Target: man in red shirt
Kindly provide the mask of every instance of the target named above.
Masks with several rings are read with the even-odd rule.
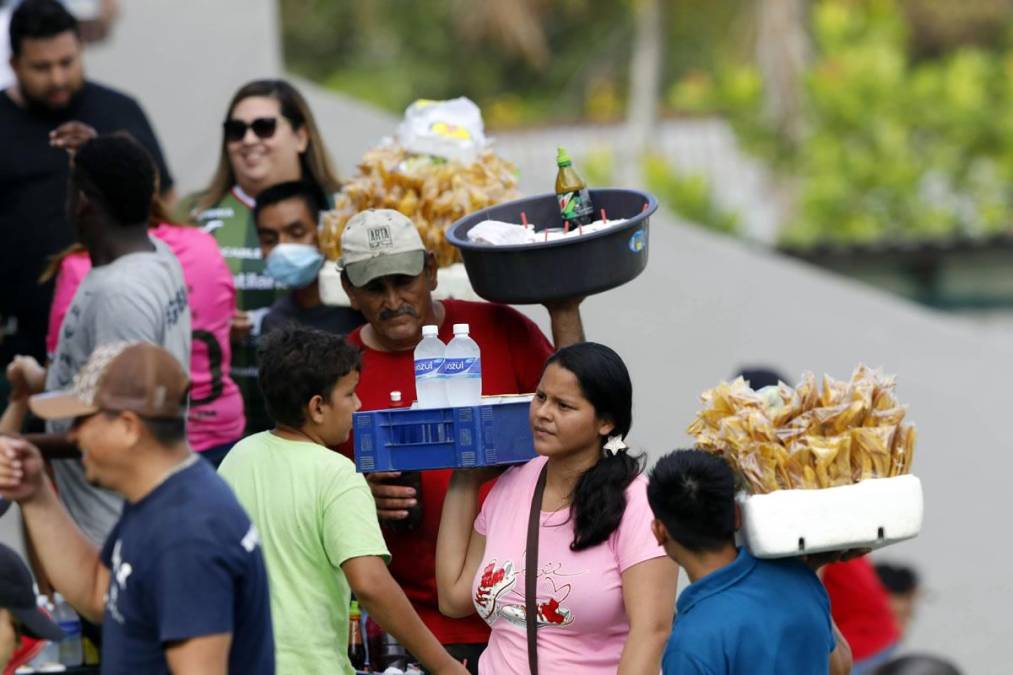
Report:
[[[349,335],[348,342],[362,350],[362,377],[357,391],[364,411],[390,407],[390,392],[399,390],[407,403],[415,399],[413,350],[421,339],[422,325],[438,324],[440,340],[450,341],[454,323],[469,323],[471,337],[479,344],[482,354],[482,395],[516,394],[534,391],[545,361],[554,349],[534,323],[510,307],[491,303],[433,299],[432,292],[437,288],[437,267],[435,256],[426,250],[416,228],[408,218],[394,210],[367,210],[349,220],[342,235],[342,284],[353,305],[369,322]],[[404,519],[417,498],[422,504],[421,526],[410,532],[385,530],[385,537],[392,556],[391,571],[428,627],[456,658],[465,659],[473,672],[477,672],[478,657],[488,641],[489,629],[476,615],[465,619],[451,619],[439,614],[435,581],[435,548],[442,507],[451,473],[448,469],[422,472],[421,496],[412,488],[386,483],[399,474],[372,474],[368,477],[381,522]],[[556,348],[584,340],[578,300],[548,305]],[[345,455],[352,456],[351,443],[340,448]]]
[[[889,597],[869,558],[865,556],[845,562],[830,564],[823,568],[821,577],[830,597],[832,617],[851,647],[854,661],[853,674],[858,675],[875,671],[876,667],[888,661],[896,650],[899,634],[895,619],[890,608]]]

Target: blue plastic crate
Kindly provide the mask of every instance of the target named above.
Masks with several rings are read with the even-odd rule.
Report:
[[[415,470],[477,467],[526,462],[534,457],[533,439],[528,420],[530,396],[513,400],[467,407],[428,409],[411,409],[401,408],[355,413],[354,418],[354,446],[356,469],[360,472]]]

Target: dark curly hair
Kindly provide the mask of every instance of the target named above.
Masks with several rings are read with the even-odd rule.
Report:
[[[360,369],[361,355],[339,335],[299,326],[288,326],[271,332],[262,338],[258,348],[259,370],[259,386],[264,396],[268,412],[277,423],[297,428],[305,423],[305,409],[310,400],[318,394],[328,401],[334,387],[340,379],[349,373]]]
[[[75,186],[100,204],[105,213],[119,225],[147,225],[154,195],[157,178],[157,169],[147,150],[124,131],[111,134],[98,136],[84,143],[75,154],[71,176]]]

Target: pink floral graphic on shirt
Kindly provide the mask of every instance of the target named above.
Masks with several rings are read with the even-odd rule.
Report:
[[[513,569],[512,561],[506,561],[502,567],[496,568],[496,561],[492,560],[483,570],[478,587],[475,592],[474,603],[479,614],[483,619],[492,622],[495,618],[498,598],[505,592],[511,589],[516,582],[517,576]]]
[[[514,625],[521,627],[526,626],[526,612],[523,588],[516,588],[517,577],[523,578],[524,574],[514,572],[512,562],[508,561],[497,569],[494,559],[483,570],[475,597],[475,603],[481,615],[491,626],[499,616]],[[570,625],[575,619],[570,609],[563,604],[572,592],[572,585],[566,581],[565,577],[579,576],[585,572],[570,573],[562,571],[562,563],[546,563],[537,573],[538,598],[536,616],[537,628],[552,627],[564,627]]]

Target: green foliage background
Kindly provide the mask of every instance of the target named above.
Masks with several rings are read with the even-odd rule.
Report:
[[[757,69],[741,62],[720,67],[714,75],[695,72],[670,88],[669,105],[701,112],[720,111],[731,120],[745,144],[798,184],[796,213],[781,232],[784,245],[805,247],[819,242],[855,243],[879,240],[920,240],[953,237],[976,237],[1008,230],[1013,196],[1013,50],[1006,38],[995,48],[964,46],[930,58],[915,59],[910,48],[911,34],[900,4],[894,0],[821,0],[813,4],[811,28],[816,55],[805,76],[804,100],[806,125],[803,141],[793,146],[760,123],[763,89]]]
[[[463,28],[463,13],[475,10],[470,0],[372,0],[363,3],[344,0],[280,0],[285,58],[290,70],[398,114],[416,98],[450,98],[466,94],[482,107],[487,125],[494,129],[555,122],[620,120],[624,112],[633,24],[630,0],[560,0],[533,3],[552,57],[543,68],[535,67],[488,35],[480,35]],[[738,40],[727,39],[749,28],[744,11],[750,0],[695,0],[665,3],[666,46],[663,81],[672,83],[694,69],[710,70]]]
[[[773,166],[796,199],[780,235],[783,244],[800,247],[816,244],[983,236],[1008,230],[1013,200],[1013,34],[1010,25],[1011,0],[815,0],[807,4],[812,57],[803,78],[804,132],[798,142],[787,142],[762,121],[763,83],[755,64],[755,3],[748,0],[668,0],[663,3],[665,27],[662,114],[724,115],[733,125],[743,146]],[[544,67],[535,67],[488,35],[469,33],[460,19],[476,5],[468,0],[375,0],[359,3],[342,0],[281,0],[286,61],[293,71],[399,114],[415,98],[448,98],[466,94],[480,105],[492,130],[551,123],[618,121],[624,114],[633,20],[630,0],[560,0],[532,2],[552,57]],[[644,166],[649,186],[684,216],[726,233],[737,231],[737,216],[715,209],[708,185],[697,177],[677,174],[663,158],[647,157]]]

